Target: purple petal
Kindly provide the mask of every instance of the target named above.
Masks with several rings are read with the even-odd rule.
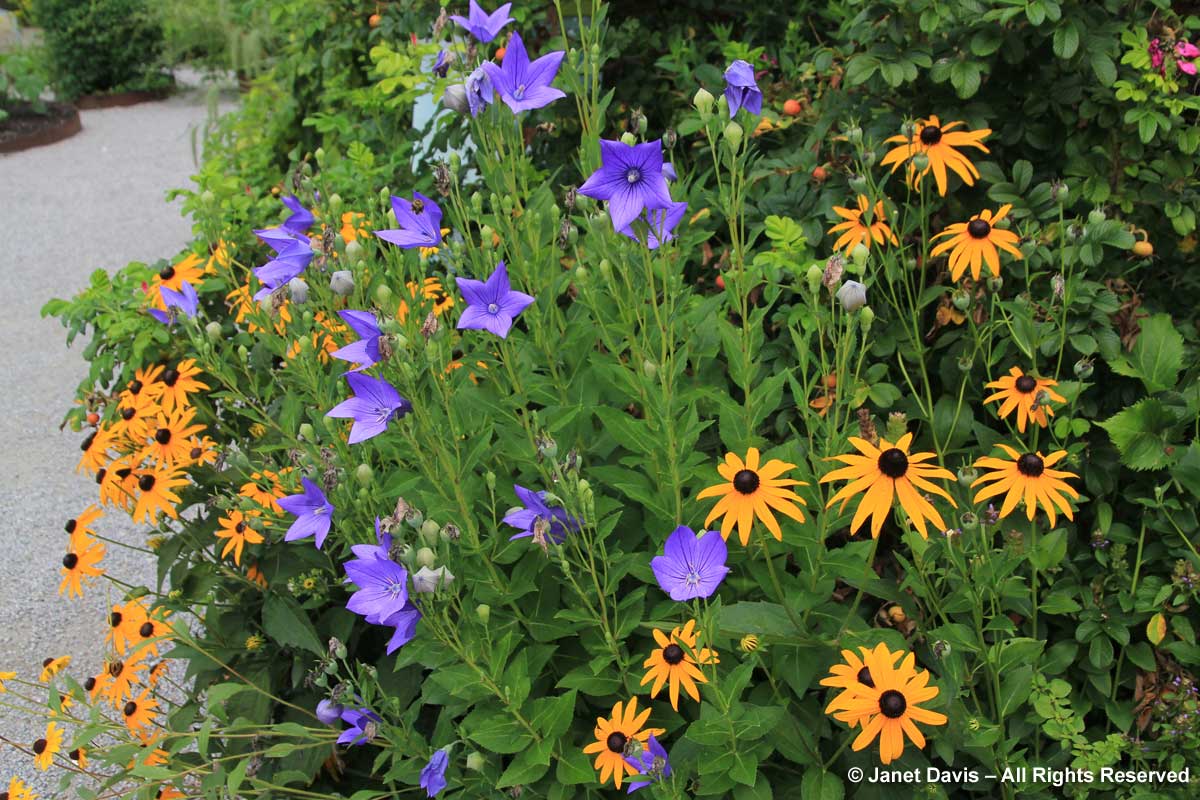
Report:
[[[373,312],[354,310],[344,310],[337,312],[343,321],[359,336],[365,338],[381,336],[381,330],[378,325],[376,316]]]
[[[357,419],[352,426],[350,434],[348,438],[348,444],[356,444],[374,437],[386,431],[387,423],[374,421],[365,422]]]

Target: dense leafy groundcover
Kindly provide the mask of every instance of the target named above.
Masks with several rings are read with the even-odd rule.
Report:
[[[63,790],[84,797],[590,796],[630,790],[666,797],[1020,796],[1191,797],[1196,745],[1196,501],[1200,490],[1193,280],[1182,268],[1195,244],[1194,20],[1148,5],[1143,20],[1119,19],[1117,4],[872,4],[855,11],[821,7],[827,37],[794,22],[760,31],[766,44],[741,44],[736,21],[616,19],[605,5],[469,9],[382,9],[367,19],[332,3],[265,3],[289,27],[274,67],[215,132],[187,206],[196,218],[196,245],[173,259],[96,275],[83,294],[45,307],[88,341],[89,376],[68,419],[83,434],[81,472],[96,477],[100,501],[68,522],[63,592],[89,591],[104,574],[100,514],[128,512],[153,526],[159,587],[128,588],[106,621],[104,655],[88,666],[50,659],[42,676],[4,675],[11,701],[49,716],[46,736],[28,747],[39,768],[64,767]],[[429,96],[448,108],[414,130]],[[1159,772],[1115,780],[1104,769]],[[1049,79],[1076,94],[1040,91]]]

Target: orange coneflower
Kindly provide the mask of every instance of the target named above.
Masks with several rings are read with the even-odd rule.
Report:
[[[176,367],[165,370],[162,377],[164,388],[161,398],[162,408],[167,411],[188,406],[190,395],[210,387],[196,378],[201,374],[201,370],[197,367],[195,359],[189,358],[181,361]]]
[[[71,656],[67,655],[55,658],[48,658],[43,661],[43,667],[38,680],[43,683],[47,683],[70,664],[71,660]]]
[[[6,681],[12,680],[16,678],[17,674],[16,672],[8,671],[0,671],[0,694],[8,692]]]
[[[179,469],[169,468],[149,467],[138,470],[137,484],[138,492],[135,508],[131,516],[134,522],[140,522],[147,519],[152,523],[156,522],[160,513],[164,513],[173,520],[178,517],[176,506],[181,502],[179,496],[172,490],[187,483],[186,477]]]
[[[583,748],[584,754],[597,754],[593,767],[600,771],[599,780],[603,784],[612,776],[616,788],[620,789],[626,774],[636,774],[637,770],[625,762],[625,750],[630,740],[636,740],[644,744],[651,735],[662,735],[664,729],[642,727],[652,711],[648,708],[637,714],[637,697],[633,697],[625,704],[619,701],[614,705],[610,718],[598,718],[594,733],[596,741]]]
[[[251,581],[263,589],[267,588],[268,584],[267,579],[260,569],[257,564],[248,566],[246,576],[247,580]]]
[[[87,751],[83,748],[76,748],[68,752],[68,758],[77,765],[80,769],[86,769],[88,764]]]
[[[1018,432],[1025,433],[1027,422],[1031,420],[1041,427],[1048,427],[1048,416],[1053,416],[1054,411],[1043,399],[1066,403],[1066,399],[1051,388],[1058,385],[1056,381],[1032,376],[1013,366],[1008,375],[986,384],[986,388],[998,389],[998,392],[984,399],[984,404],[1004,400],[997,414],[1002,419],[1007,418],[1015,409]]]
[[[163,738],[163,733],[147,729],[133,731],[134,735],[140,740],[141,753],[133,758],[129,763],[128,768],[132,770],[138,765],[149,766],[162,766],[166,764],[169,756],[166,750],[159,746]]]
[[[194,446],[189,438],[204,431],[206,426],[198,423],[193,424],[195,410],[191,408],[179,407],[168,413],[161,411],[156,415],[149,441],[142,451],[143,457],[151,458],[160,466],[171,466],[191,463],[190,454]]]
[[[155,714],[159,706],[158,701],[150,696],[150,688],[145,688],[137,697],[126,702],[121,710],[127,727],[133,732],[150,727],[154,722]]]
[[[694,701],[700,700],[696,683],[706,683],[707,679],[696,665],[713,664],[719,663],[718,655],[715,651],[705,648],[696,652],[696,646],[700,633],[694,630],[696,622],[693,618],[682,627],[675,627],[669,636],[657,629],[652,630],[658,647],[653,650],[642,665],[648,669],[639,685],[645,685],[653,680],[653,685],[649,693],[651,698],[655,698],[665,683],[669,685],[669,696],[673,709],[678,710],[679,691],[681,686]]]
[[[188,253],[182,260],[175,264],[164,267],[152,278],[147,289],[147,295],[153,308],[165,310],[161,294],[160,287],[166,287],[177,292],[181,291],[184,280],[194,288],[198,288],[199,284],[203,278],[204,266],[202,259],[193,253]]]
[[[340,233],[344,242],[348,244],[356,240],[361,236],[365,236],[370,231],[365,214],[360,212],[348,211],[341,215],[341,223]]]
[[[95,532],[90,526],[103,515],[103,511],[95,505],[91,504],[81,512],[78,516],[68,520],[64,525],[64,529],[70,536],[68,548],[72,550],[78,550],[94,540]]]
[[[405,286],[410,299],[419,308],[425,307],[424,301],[433,300],[433,312],[439,316],[447,309],[453,307],[454,299],[452,295],[446,294],[440,281],[434,277],[427,277],[419,284],[409,281]],[[397,319],[401,324],[405,321],[409,312],[409,303],[402,299],[397,310]]]
[[[234,555],[235,563],[240,566],[240,560],[246,543],[254,544],[263,543],[264,537],[250,525],[251,518],[260,516],[259,512],[251,511],[245,514],[239,510],[234,509],[230,512],[228,517],[220,517],[219,522],[219,528],[215,534],[218,539],[227,540],[221,554],[222,559],[232,551]]]
[[[868,249],[873,243],[881,245],[888,241],[897,246],[899,241],[885,220],[884,204],[882,200],[877,201],[869,214],[870,201],[864,194],[857,197],[857,209],[834,206],[833,211],[845,221],[832,226],[826,233],[842,232],[832,249],[849,251],[862,242]]]
[[[110,428],[115,443],[134,443],[135,447],[141,444],[148,435],[151,422],[161,409],[157,398],[152,397],[144,392],[121,401],[118,405],[115,418]],[[122,450],[128,450],[128,447],[118,447]]]
[[[981,175],[968,158],[955,148],[974,147],[985,153],[990,152],[981,140],[991,134],[991,129],[981,129],[973,131],[952,131],[964,123],[957,121],[942,125],[936,115],[913,124],[911,135],[899,135],[888,138],[884,142],[899,144],[886,154],[880,163],[883,167],[891,164],[893,173],[901,164],[908,162],[908,179],[913,186],[918,186],[921,180],[932,171],[936,181],[939,194],[943,196],[947,193],[947,168],[953,171],[969,186]],[[922,153],[928,160],[928,164],[918,172],[911,159]]]
[[[37,796],[33,790],[16,777],[12,777],[4,794],[7,796],[7,800],[37,800]]]
[[[1000,510],[1000,518],[1008,516],[1020,501],[1024,500],[1027,518],[1032,521],[1039,505],[1044,509],[1052,526],[1056,524],[1056,506],[1068,519],[1073,520],[1073,511],[1063,494],[1078,500],[1081,495],[1064,480],[1068,478],[1079,479],[1075,473],[1050,469],[1068,455],[1064,449],[1044,456],[1039,452],[1022,452],[1003,444],[996,445],[1009,456],[1009,460],[991,457],[982,457],[975,462],[975,466],[990,470],[972,483],[971,487],[986,483],[992,484],[982,489],[973,497],[976,504],[1004,493],[1005,498]]]
[[[82,441],[80,448],[82,455],[75,472],[85,472],[90,475],[95,475],[110,459],[109,451],[112,447],[116,438],[112,430],[101,423]]]
[[[235,313],[235,323],[240,324],[246,323],[248,318],[261,310],[266,314],[271,314],[268,310],[259,306],[258,302],[253,299],[253,293],[249,286],[240,286],[232,291],[226,296],[227,304]],[[291,323],[292,319],[287,299],[278,307],[274,322],[275,332],[281,335],[286,331],[287,325]],[[263,328],[250,320],[246,328],[247,332],[252,333],[263,332]]]
[[[82,597],[84,583],[101,576],[105,571],[99,565],[107,552],[104,544],[95,540],[87,540],[85,546],[76,548],[73,538],[72,550],[66,554],[62,560],[62,579],[58,591],[61,596],[66,591],[68,598]]]
[[[950,250],[949,261],[951,279],[957,281],[969,267],[974,280],[979,281],[985,263],[993,276],[1000,277],[1000,261],[998,247],[1020,260],[1024,257],[1015,245],[1020,239],[1015,233],[995,226],[1006,217],[1011,208],[1011,204],[1005,204],[998,209],[993,217],[992,211],[986,209],[971,218],[968,222],[952,224],[932,239],[948,236],[952,238],[934,247],[930,253],[932,258]]]
[[[930,478],[954,480],[954,475],[946,469],[923,463],[935,457],[935,453],[909,453],[912,433],[906,433],[894,444],[881,438],[878,447],[859,437],[849,437],[849,441],[859,453],[836,456],[827,460],[836,460],[848,465],[834,470],[822,477],[820,483],[842,480],[847,482],[827,503],[827,509],[840,501],[842,505],[839,513],[854,496],[862,494],[851,524],[851,534],[855,533],[870,516],[872,537],[878,537],[896,498],[923,538],[927,537],[926,520],[932,521],[939,529],[945,530],[945,521],[932,505],[918,490],[938,495],[956,505],[945,489],[930,482]]]
[[[147,610],[137,599],[122,605],[118,604],[113,606],[108,618],[109,628],[106,639],[119,654],[127,653],[130,646],[139,643],[138,631],[142,624],[147,618]]]
[[[113,461],[96,475],[100,488],[100,500],[101,504],[117,507],[129,512],[133,507],[138,486],[138,474],[134,472],[132,456],[124,456]]]
[[[280,479],[291,471],[290,467],[282,470],[278,473],[265,469],[253,472],[249,481],[243,484],[239,491],[239,495],[250,499],[267,509],[279,514],[284,513],[276,501],[288,494]]]
[[[133,403],[135,398],[140,397],[156,400],[165,388],[160,379],[165,367],[157,363],[137,369],[133,378],[121,392],[119,398],[122,402]]]
[[[63,729],[54,722],[49,722],[43,738],[36,740],[31,748],[35,756],[35,764],[38,769],[45,771],[49,769],[53,762],[53,758],[61,749],[64,735]]]
[[[207,464],[215,464],[218,457],[217,444],[213,439],[206,436],[192,436],[188,442],[190,447],[186,461],[186,466],[201,466]]]
[[[105,682],[101,693],[111,704],[115,710],[120,710],[126,699],[132,699],[135,686],[143,681],[143,676],[139,673],[144,673],[148,669],[142,655],[138,654],[108,662],[105,667],[105,671],[109,679]]]
[[[863,687],[874,688],[875,684],[865,660],[873,652],[865,647],[860,647],[861,658],[850,650],[843,650],[841,654],[846,663],[833,665],[830,669],[831,675],[821,680],[821,685],[844,690],[833,698],[826,708],[825,713],[832,716],[836,712],[844,712],[836,717],[849,724],[852,728],[870,718],[871,713],[865,713],[855,716],[848,716],[844,714],[848,705]],[[893,665],[904,653],[900,651],[891,654],[885,643],[880,642],[873,651],[876,658],[882,659],[890,656],[888,663]]]
[[[796,504],[805,505],[805,501],[788,487],[808,485],[802,481],[779,477],[796,466],[774,458],[761,466],[758,448],[749,448],[744,461],[732,452],[727,453],[724,463],[718,465],[718,471],[726,482],[706,488],[696,498],[722,497],[706,517],[705,525],[723,515],[721,534],[727,540],[736,523],[741,543],[746,546],[756,516],[777,540],[782,540],[782,533],[773,511],[777,511],[801,523],[806,519]]]
[[[231,252],[232,246],[223,240],[218,240],[205,263],[204,274],[215,274],[217,265],[226,268],[230,267],[231,262]]]

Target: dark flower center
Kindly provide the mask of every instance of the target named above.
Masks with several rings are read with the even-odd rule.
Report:
[[[670,665],[677,665],[684,659],[684,652],[680,646],[672,642],[664,648],[662,652],[663,659]]]
[[[1017,461],[1017,468],[1020,473],[1028,477],[1035,478],[1041,476],[1045,468],[1044,460],[1036,454],[1028,453],[1019,457]]]
[[[171,441],[172,435],[170,430],[166,428],[160,428],[155,434],[155,440],[161,445],[166,445]]]
[[[10,800],[9,792],[7,791],[2,791],[4,792],[0,792],[0,800]]]
[[[979,239],[983,239],[987,237],[990,232],[991,228],[990,224],[986,221],[982,219],[972,219],[967,226],[967,232],[972,238]]]
[[[52,658],[47,658],[43,661],[42,665],[44,669],[45,668],[49,666],[55,660]]]
[[[143,623],[139,629],[139,634],[144,638],[150,637],[154,631],[154,626],[152,622],[146,621],[148,622]]]
[[[137,709],[137,704],[133,701],[128,701],[123,708],[123,712],[126,717],[131,716],[136,713]]]
[[[931,125],[922,126],[919,136],[920,140],[923,144],[928,146],[937,144],[942,139],[942,131],[939,126]]]
[[[879,702],[880,710],[882,714],[890,719],[895,719],[901,717],[904,713],[907,707],[907,702],[903,694],[896,690],[887,690],[880,695]]]
[[[239,521],[235,526],[235,532],[239,534],[244,533],[246,526],[245,521]]]
[[[129,468],[122,468],[115,471],[118,477],[123,480],[127,478],[131,474],[132,470]]]
[[[64,529],[68,534],[73,533],[76,529],[77,525],[77,521],[75,519],[71,519],[64,525]]]
[[[203,453],[203,449],[199,447],[195,447],[191,449],[189,454],[191,459],[195,460],[200,458]]]
[[[1036,388],[1037,380],[1027,375],[1022,375],[1015,380],[1015,388],[1022,393],[1030,393]]]
[[[175,268],[172,266],[168,266],[161,270],[159,274],[161,279],[165,281],[170,279],[174,277],[175,273]]]
[[[869,687],[874,688],[875,684],[868,668],[864,665],[859,671],[856,677],[859,683]]]
[[[167,369],[163,375],[163,382],[169,387],[173,387],[181,375],[176,369]]]
[[[115,628],[121,625],[122,619],[122,614],[119,612],[112,612],[110,615],[110,626]]]
[[[626,172],[625,176],[628,184],[635,184],[641,180],[641,171],[637,168],[629,168]]]
[[[81,451],[85,452],[89,450],[94,441],[96,437],[96,432],[92,431],[83,441],[80,446]]]
[[[73,749],[75,750],[70,751],[68,755],[71,760],[75,761],[79,761],[81,754],[80,748]]]
[[[611,732],[606,740],[606,746],[609,751],[620,754],[624,754],[624,749],[628,741],[626,735],[618,731]]]
[[[34,753],[39,755],[44,752],[47,746],[47,741],[44,739],[37,739],[33,745],[33,749]]]
[[[134,379],[136,380],[131,381],[128,388],[131,394],[136,395],[145,387],[141,381]]]
[[[65,568],[72,571],[78,563],[78,556],[73,553],[68,553],[63,557],[62,563]]]
[[[878,466],[881,472],[888,477],[893,479],[897,479],[905,475],[909,464],[906,454],[898,448],[892,448],[883,452],[878,459]]]
[[[99,484],[103,482],[105,478],[107,473],[106,469],[102,468],[97,472],[96,479],[96,483]]]
[[[736,473],[733,480],[733,485],[736,491],[744,495],[749,495],[754,493],[760,486],[760,478],[756,472],[748,469],[743,469]]]
[[[108,670],[109,674],[114,677],[118,677],[123,672],[124,666],[123,662],[119,661],[110,663]]]
[[[91,692],[94,688],[97,680],[93,677],[88,677],[84,683],[84,687],[86,691]]]
[[[155,476],[148,474],[144,474],[138,480],[138,486],[144,493],[152,490],[156,481]]]
[[[135,409],[131,408],[122,408],[120,414],[122,419],[126,421],[130,421],[134,417],[136,413]]]

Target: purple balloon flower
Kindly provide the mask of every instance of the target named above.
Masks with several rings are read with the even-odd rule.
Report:
[[[347,609],[365,618],[368,623],[380,625],[391,616],[404,609],[408,601],[408,573],[405,567],[388,559],[368,558],[348,561],[343,565],[348,581],[360,587],[351,596],[346,605]]]
[[[514,492],[525,507],[512,511],[503,518],[504,523],[521,531],[510,537],[510,541],[520,538],[532,537],[540,543],[548,541],[559,543],[564,541],[568,532],[574,532],[580,529],[579,522],[562,508],[557,506],[551,507],[545,502],[546,492],[527,489],[519,485],[514,485]]]
[[[468,109],[472,117],[477,116],[481,111],[494,102],[493,87],[488,73],[481,67],[474,70],[468,77],[465,83],[466,96]]]
[[[661,244],[670,241],[674,238],[674,229],[681,220],[686,211],[688,203],[684,202],[674,202],[664,209],[648,209],[639,217],[646,225],[645,242],[648,248],[652,250],[657,249]],[[642,240],[631,224],[619,232],[637,241]]]
[[[346,373],[346,378],[355,396],[343,401],[327,412],[326,416],[337,418],[350,418],[354,420],[347,443],[355,444],[383,433],[391,419],[401,418],[412,410],[411,403],[400,395],[387,381],[358,373]]]
[[[672,773],[667,752],[653,734],[647,740],[647,747],[636,758],[626,757],[625,761],[632,767],[638,771],[638,775],[630,777],[630,782],[627,793],[632,793],[653,783],[670,777]]]
[[[726,82],[725,96],[728,104],[730,117],[735,117],[739,109],[744,107],[748,111],[755,115],[761,115],[763,96],[756,82],[753,68],[748,62],[739,59],[734,61],[724,74]]]
[[[501,261],[486,281],[456,277],[456,282],[467,304],[457,325],[458,329],[486,330],[502,338],[506,338],[516,317],[536,299],[532,296],[512,290],[505,263]]]
[[[414,638],[417,624],[421,618],[421,613],[411,598],[404,607],[383,621],[383,625],[392,627],[394,631],[386,646],[386,654],[391,654]]]
[[[277,499],[279,506],[289,513],[297,517],[285,535],[284,540],[289,542],[314,536],[316,547],[321,548],[329,530],[334,507],[326,498],[321,489],[306,477],[302,477],[303,493]]]
[[[444,749],[440,749],[435,752],[421,772],[419,785],[427,791],[427,797],[432,798],[439,794],[447,785],[444,775],[448,765],[448,754]]]
[[[453,52],[443,49],[439,51],[436,61],[431,70],[434,75],[440,78],[446,78],[449,68],[456,58]]]
[[[609,213],[615,230],[620,231],[625,228],[646,209],[666,208],[672,203],[663,169],[663,157],[661,140],[632,146],[613,140],[600,140],[602,165],[578,190],[579,193],[598,200],[608,201]]]
[[[316,221],[313,215],[295,196],[288,195],[282,199],[283,204],[293,212],[279,227],[283,230],[298,235],[304,235]]]
[[[368,739],[368,733],[366,729],[369,723],[381,723],[382,719],[378,715],[366,708],[346,709],[340,715],[342,721],[350,726],[339,736],[337,743],[345,745],[361,745],[366,743]]]
[[[726,543],[719,533],[709,532],[698,537],[688,526],[679,526],[669,537],[664,548],[664,555],[652,558],[651,567],[661,588],[675,601],[685,601],[696,598],[706,598],[712,595],[730,570],[725,565],[727,554]]]
[[[500,66],[492,62],[484,62],[481,66],[491,80],[494,89],[513,112],[517,112],[541,108],[560,98],[565,97],[565,93],[551,86],[566,51],[554,51],[531,62],[519,33],[513,33]]]
[[[345,709],[342,705],[329,699],[323,699],[318,704],[315,713],[319,721],[326,725],[332,725],[340,719],[342,714]]]
[[[264,265],[254,269],[254,274],[265,286],[253,297],[257,301],[261,301],[304,271],[314,256],[310,240],[306,237],[293,234],[280,228],[253,231],[257,237],[274,250],[276,255]]]
[[[189,319],[197,315],[199,302],[197,294],[191,285],[186,281],[181,281],[181,291],[177,292],[164,285],[159,285],[160,294],[166,310],[154,309],[149,309],[149,313],[162,323],[170,325],[176,320],[179,312]]]
[[[409,249],[417,247],[436,247],[442,242],[440,226],[442,211],[434,201],[418,192],[414,192],[414,198],[412,202],[397,196],[391,196],[392,206],[399,228],[375,231],[378,237],[403,249]]]
[[[469,9],[469,15],[466,19],[460,15],[451,15],[450,19],[470,33],[481,42],[486,43],[491,42],[507,24],[515,20],[508,15],[513,3],[505,3],[490,15],[481,8],[474,0],[470,0]]]
[[[392,535],[382,530],[380,517],[375,516],[375,531],[377,544],[355,544],[350,548],[357,559],[370,559],[374,558],[385,559],[391,559]]]
[[[383,335],[374,312],[353,310],[344,310],[337,312],[343,321],[362,338],[331,353],[332,357],[357,364],[351,371],[356,372],[369,368],[381,360],[380,340]]]

